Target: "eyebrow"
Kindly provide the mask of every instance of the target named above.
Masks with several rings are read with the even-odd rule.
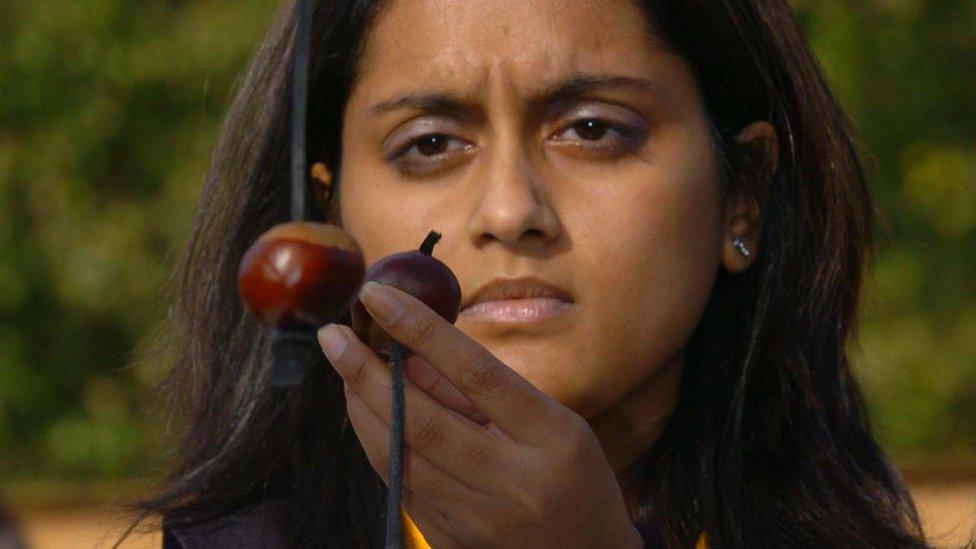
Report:
[[[553,106],[576,100],[590,92],[608,89],[629,89],[642,92],[662,94],[661,86],[646,79],[613,75],[576,75],[543,88],[542,92],[535,95],[529,104]],[[431,114],[435,114],[467,119],[475,117],[478,110],[472,97],[465,97],[454,94],[441,92],[418,92],[404,95],[378,103],[369,110],[373,116],[402,109],[416,110]]]

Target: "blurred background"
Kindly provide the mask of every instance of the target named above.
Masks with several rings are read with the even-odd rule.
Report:
[[[110,546],[122,520],[112,505],[150,483],[167,451],[162,442],[168,430],[146,390],[160,372],[160,358],[146,359],[168,313],[161,290],[185,240],[218,125],[234,81],[258,43],[279,2],[271,0],[157,0],[0,0],[0,494],[33,547]],[[859,133],[880,211],[877,260],[868,279],[860,343],[852,348],[877,436],[912,484],[931,534],[950,544],[973,526],[976,513],[976,2],[969,0],[795,0],[794,5],[829,78]],[[159,538],[142,534],[129,545],[159,546]]]

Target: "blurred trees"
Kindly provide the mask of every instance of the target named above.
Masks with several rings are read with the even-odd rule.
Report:
[[[957,453],[976,450],[976,1],[878,0],[851,2],[811,0],[795,3],[822,64],[862,138],[865,163],[872,177],[879,210],[878,246],[873,277],[868,279],[857,368],[870,403],[872,420],[883,445],[896,454],[923,454],[951,450]]]
[[[152,450],[152,435],[163,428],[151,414],[142,392],[154,370],[131,367],[141,336],[153,330],[167,316],[161,290],[187,233],[221,112],[227,106],[230,84],[258,43],[276,5],[270,0],[137,2],[118,0],[51,0],[24,2],[2,0],[0,15],[0,335],[0,475],[106,477],[131,474]]]
[[[117,0],[0,1],[0,449],[0,478],[47,476],[62,478],[111,478],[145,472],[141,464],[159,451],[156,435],[165,430],[146,403],[145,389],[159,370],[137,360],[142,344],[149,343],[168,313],[160,291],[185,239],[218,124],[234,79],[257,44],[278,3],[271,0],[214,0],[141,2]],[[976,176],[976,2],[923,0],[793,1],[829,77],[861,135],[882,216],[875,274],[868,282],[861,342],[855,353],[881,443],[897,454],[976,449]]]

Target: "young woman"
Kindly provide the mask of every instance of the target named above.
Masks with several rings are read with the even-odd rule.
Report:
[[[341,225],[363,248],[367,266],[388,254],[415,249],[431,229],[444,235],[433,253],[457,274],[465,307],[453,326],[401,291],[362,294],[378,323],[417,354],[408,362],[404,519],[415,543],[441,547],[691,547],[924,547],[924,536],[905,484],[870,434],[862,398],[844,350],[855,329],[860,283],[872,227],[872,206],[848,122],[826,84],[785,0],[392,0],[314,1],[309,106],[309,192],[319,199],[310,218]],[[263,230],[287,219],[293,8],[278,17],[241,84],[223,126],[187,249],[174,280],[183,345],[166,385],[174,411],[189,424],[168,483],[141,508],[164,516],[166,544],[173,547],[222,546],[370,547],[383,542],[390,379],[386,364],[347,329],[332,325],[318,332],[323,349],[296,392],[284,399],[268,386],[270,336],[243,308],[235,287],[241,255]]]

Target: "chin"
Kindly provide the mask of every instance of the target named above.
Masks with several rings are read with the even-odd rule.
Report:
[[[481,338],[476,338],[491,353],[502,362],[528,381],[539,390],[581,415],[595,414],[607,407],[602,401],[603,394],[587,374],[593,372],[596,367],[580,359],[580,354],[575,348],[567,347],[563,342],[554,342],[550,344],[539,342],[485,340]]]
[[[571,363],[552,360],[546,362],[514,362],[504,362],[539,390],[569,408],[582,415],[593,412],[594,408],[600,408],[599,395],[595,395],[592,387],[585,383],[585,375],[580,369],[580,362]]]

